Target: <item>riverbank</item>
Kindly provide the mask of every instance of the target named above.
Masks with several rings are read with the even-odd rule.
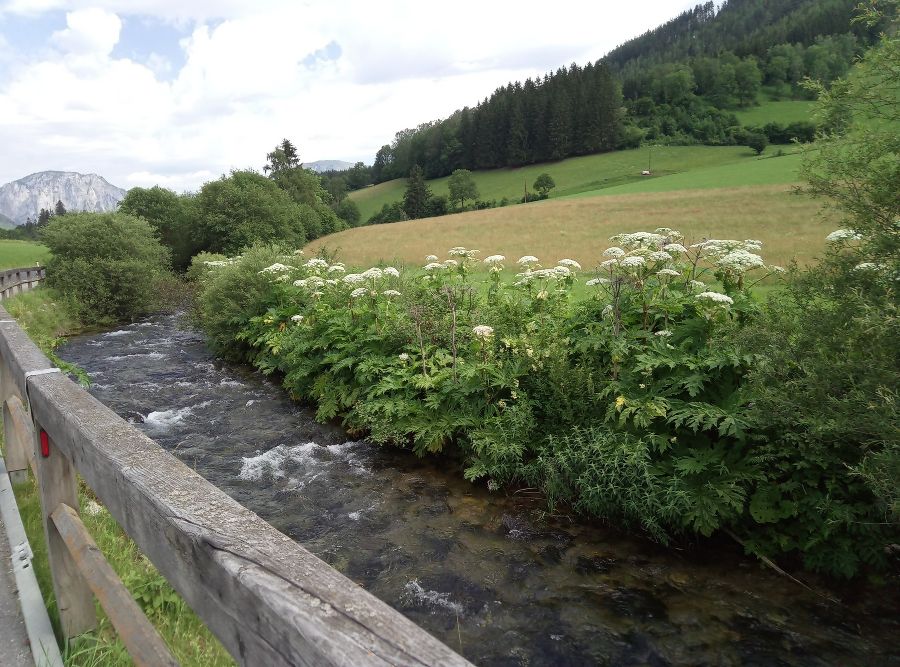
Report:
[[[478,665],[701,664],[872,665],[899,659],[892,639],[900,630],[900,612],[882,589],[864,585],[822,587],[826,580],[810,577],[809,582],[819,593],[804,589],[747,558],[729,540],[680,541],[669,548],[564,514],[548,514],[542,501],[525,491],[504,493],[469,484],[441,459],[420,459],[406,452],[348,438],[339,428],[316,423],[313,413],[292,403],[281,388],[246,367],[226,364],[206,349],[203,334],[187,326],[183,318],[166,315],[98,334],[71,338],[59,353],[88,370],[95,379],[91,392],[217,486]]]

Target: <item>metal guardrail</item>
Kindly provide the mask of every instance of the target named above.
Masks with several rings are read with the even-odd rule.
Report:
[[[0,306],[0,402],[3,406],[7,465],[12,475],[25,475],[33,464],[40,492],[51,573],[64,634],[68,639],[96,628],[95,594],[138,665],[177,664],[110,568],[78,518],[77,476],[81,476],[125,531],[241,665],[361,666],[385,665],[462,667],[471,664],[392,608],[363,589],[219,490],[58,371]]]

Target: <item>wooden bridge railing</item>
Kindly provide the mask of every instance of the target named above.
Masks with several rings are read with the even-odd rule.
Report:
[[[202,478],[58,371],[0,306],[0,398],[3,404],[5,447],[10,475],[27,475],[27,467],[33,466],[40,493],[52,579],[64,634],[71,638],[96,627],[93,594],[98,598],[137,664],[154,665],[176,664],[170,653],[97,549],[78,517],[77,475],[81,475],[123,529],[207,625],[236,660],[243,665],[362,666],[374,665],[461,666],[469,663],[408,619],[364,590]]]
[[[0,300],[7,298],[14,295],[35,288],[45,277],[45,268],[38,266],[33,267],[10,269],[0,272]]]

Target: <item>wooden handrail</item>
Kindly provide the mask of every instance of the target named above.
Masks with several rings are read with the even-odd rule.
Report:
[[[77,507],[76,474],[80,474],[123,529],[241,665],[361,666],[378,665],[463,667],[471,663],[215,487],[59,372],[46,372],[52,365],[0,306],[0,385],[5,406],[16,405],[11,396],[26,399],[37,434],[43,431],[47,437],[33,437],[50,564],[64,632],[69,638],[95,626],[90,580],[66,545],[67,523],[58,506]]]
[[[50,515],[72,557],[118,634],[130,655],[138,667],[177,666],[178,663],[155,628],[149,621],[102,554],[74,509],[61,503]]]
[[[0,300],[4,299],[19,293],[32,289],[45,279],[46,272],[44,267],[35,266],[33,267],[8,269],[4,271],[0,271]]]

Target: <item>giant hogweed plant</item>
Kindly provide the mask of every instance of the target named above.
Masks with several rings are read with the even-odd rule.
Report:
[[[758,307],[748,292],[754,281],[780,269],[764,265],[757,240],[706,240],[689,245],[676,230],[664,229],[616,236],[587,285],[594,293],[578,303],[570,298],[574,283],[585,278],[579,263],[566,259],[545,267],[533,255],[520,258],[511,272],[505,257],[496,254],[479,261],[478,252],[457,246],[444,261],[430,255],[418,271],[383,266],[352,273],[341,263],[272,249],[252,249],[239,258],[212,261],[204,273],[201,303],[239,302],[242,316],[225,306],[218,321],[213,308],[206,309],[207,328],[224,335],[265,373],[279,372],[293,397],[316,404],[318,419],[340,418],[352,430],[366,433],[376,442],[407,447],[420,455],[443,452],[462,459],[469,480],[485,479],[490,487],[524,481],[545,491],[551,503],[565,502],[588,514],[639,525],[661,541],[681,532],[708,535],[725,526],[751,536],[753,531],[802,532],[790,508],[772,488],[766,474],[767,452],[758,448],[762,429],[752,416],[743,380],[755,360],[734,334],[757,316]],[[473,268],[478,261],[489,269],[484,283],[473,282]],[[235,294],[242,279],[252,287]]]

